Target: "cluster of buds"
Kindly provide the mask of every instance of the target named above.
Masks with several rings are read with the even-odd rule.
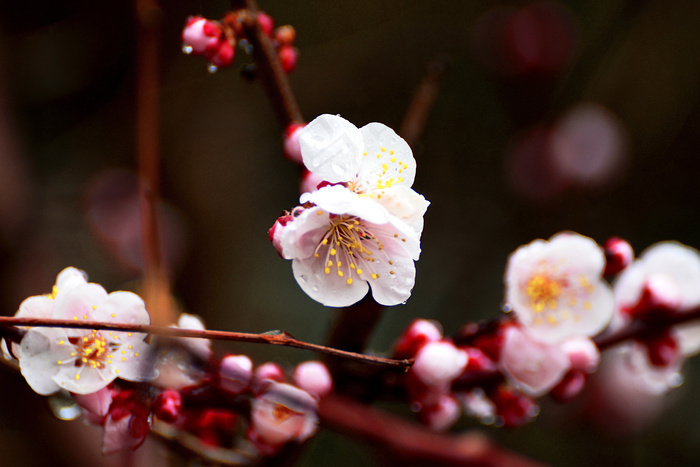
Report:
[[[215,72],[218,68],[232,65],[235,55],[235,48],[238,43],[248,54],[252,49],[251,41],[241,22],[241,18],[238,12],[228,12],[221,21],[210,20],[200,16],[189,16],[182,32],[183,51],[188,54],[200,55],[209,60],[209,72]],[[298,50],[293,46],[296,36],[296,30],[290,25],[274,28],[274,19],[263,12],[258,12],[256,18],[259,26],[262,31],[272,42],[278,57],[280,65],[285,72],[289,73],[295,68],[298,58]]]
[[[592,337],[613,333],[637,320],[651,326],[676,314],[700,307],[700,252],[677,243],[667,242],[654,245],[635,261],[633,249],[623,240],[614,237],[601,248],[590,239],[567,231],[547,241],[539,240],[518,249],[511,255],[505,275],[507,315],[485,327],[469,325],[453,339],[444,338],[438,324],[423,320],[414,321],[395,344],[395,358],[415,358],[415,363],[404,379],[407,397],[423,422],[434,430],[446,430],[458,419],[462,410],[486,423],[512,427],[527,423],[539,412],[535,399],[547,395],[561,403],[581,394],[590,376],[599,366],[601,355]],[[679,369],[686,358],[700,350],[700,326],[690,323],[646,333],[617,347],[616,352],[625,354],[630,378],[648,383],[648,392],[661,395],[679,382]],[[614,276],[612,287],[602,277]]]

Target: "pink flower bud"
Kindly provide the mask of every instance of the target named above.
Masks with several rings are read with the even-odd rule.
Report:
[[[165,390],[154,398],[151,408],[154,415],[167,423],[173,423],[178,420],[182,412],[182,396],[179,391],[171,390]]]
[[[558,385],[553,388],[550,392],[551,397],[558,402],[567,402],[580,394],[583,390],[587,379],[587,375],[585,372],[578,370],[570,370],[565,376]]]
[[[235,50],[234,48],[235,42],[226,40],[222,40],[215,53],[207,56],[210,60],[211,64],[217,67],[223,67],[231,65],[233,61],[235,54]]]
[[[634,259],[634,252],[630,244],[626,241],[617,237],[612,237],[605,242],[604,247],[606,262],[604,275],[616,275],[628,266]]]
[[[273,362],[269,362],[260,366],[255,370],[252,384],[252,388],[255,393],[259,393],[265,390],[270,382],[284,383],[286,381],[286,377],[281,367],[277,364]]]
[[[420,413],[421,421],[434,431],[446,431],[456,423],[461,414],[461,408],[459,402],[453,397],[448,395],[444,395],[439,398],[438,403],[432,406],[423,408]]]
[[[263,31],[267,36],[271,36],[273,32],[274,26],[274,22],[273,18],[264,12],[260,11],[257,16],[258,23],[259,23]]]
[[[293,375],[294,384],[306,391],[321,398],[331,392],[333,388],[333,383],[332,378],[327,368],[322,362],[316,361],[308,361],[300,364],[295,368]]]
[[[249,388],[252,378],[252,362],[249,357],[242,355],[228,355],[222,359],[220,371],[220,380],[221,388],[233,394],[240,394],[244,392]]]
[[[600,352],[596,346],[590,338],[582,337],[576,337],[564,341],[561,345],[561,349],[568,357],[571,364],[571,369],[590,373],[594,372],[597,368],[600,361]]]
[[[89,412],[98,416],[102,417],[106,415],[112,402],[112,391],[109,387],[105,387],[96,392],[88,394],[72,394],[73,397],[77,404]]]
[[[296,32],[293,26],[289,25],[285,25],[278,28],[274,31],[274,39],[279,46],[287,45],[291,45],[294,43],[296,36]]]
[[[211,53],[218,48],[222,31],[218,23],[211,21],[199,16],[190,16],[187,20],[186,25],[182,32],[183,52],[198,55],[203,55]]]
[[[466,352],[456,347],[452,342],[443,340],[442,341],[432,342],[427,344],[421,348],[415,358],[415,362],[410,371],[418,380],[426,386],[438,390],[442,390],[449,387],[454,380],[463,372],[468,362],[468,356]]]
[[[298,164],[303,165],[299,140],[299,130],[305,127],[304,123],[294,122],[287,126],[283,139],[283,153],[286,158]]]
[[[278,52],[278,56],[282,69],[287,73],[291,73],[295,68],[297,64],[299,53],[297,49],[288,45],[284,45],[279,48]]]
[[[498,419],[496,424],[501,424],[506,427],[520,427],[530,422],[539,412],[539,408],[532,398],[506,386],[499,386],[491,396],[491,399],[494,403],[497,409]]]
[[[319,186],[321,184],[325,182],[323,179],[316,174],[305,169],[304,170],[301,179],[300,185],[299,189],[300,193],[307,193],[315,191]]]
[[[393,354],[395,358],[413,358],[425,344],[438,341],[442,338],[442,331],[435,322],[422,319],[417,319],[411,323],[407,330],[403,333],[395,344]]]

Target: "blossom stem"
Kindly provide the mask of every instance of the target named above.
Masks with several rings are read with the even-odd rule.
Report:
[[[362,354],[311,343],[299,340],[284,331],[271,331],[264,333],[249,333],[211,330],[193,330],[162,326],[96,322],[92,321],[77,321],[53,319],[32,318],[0,317],[0,328],[5,328],[11,326],[48,327],[134,332],[152,334],[161,336],[185,338],[201,338],[217,340],[224,340],[285,346],[297,348],[378,365],[383,365],[407,370],[413,365],[413,359],[406,359],[398,360]]]

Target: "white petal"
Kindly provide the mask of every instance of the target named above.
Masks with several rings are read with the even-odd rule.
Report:
[[[41,295],[43,296],[35,296],[25,299],[20,305],[19,309],[15,315],[17,317],[51,318],[54,305],[54,300],[47,296]]]
[[[362,196],[355,193],[343,186],[338,185],[324,187],[314,192],[302,195],[300,199],[301,203],[310,202],[315,204],[322,210],[338,215],[347,215],[359,217],[368,222],[379,224],[386,223],[391,215],[387,210],[374,200],[366,196]]]
[[[92,313],[95,318],[106,322],[130,324],[150,324],[150,316],[145,307],[144,301],[137,295],[131,292],[123,291],[117,291],[109,294],[97,307]]]
[[[380,251],[376,245],[371,245],[367,248],[373,252],[374,262],[366,264],[365,271],[379,275],[377,279],[368,279],[372,292],[373,298],[379,303],[386,306],[391,306],[404,303],[410,297],[412,289],[415,283],[415,264],[409,253],[405,250],[401,238],[391,238],[382,239],[384,248]],[[369,274],[365,272],[365,277]]]
[[[302,258],[307,258],[313,255],[316,248],[329,228],[329,214],[318,207],[314,207],[305,210],[295,218],[287,223],[286,225],[281,227],[278,236],[282,257],[287,259]]]
[[[151,354],[150,346],[143,341],[139,340],[132,340],[122,343],[120,350],[116,351],[110,369],[114,376],[126,380],[139,382],[144,381],[149,381],[158,376],[154,366],[155,360]],[[124,355],[121,350],[126,352]]]
[[[380,123],[375,122],[360,128],[364,144],[364,151],[358,180],[366,189],[376,189],[396,185],[413,186],[416,170],[416,163],[409,145],[390,128]]]
[[[55,285],[57,289],[67,288],[71,288],[78,285],[83,285],[87,283],[87,276],[84,272],[73,267],[68,267],[63,270],[58,274]]]
[[[67,342],[66,332],[62,329],[46,328],[33,328],[22,338],[20,353],[21,353],[20,364],[21,372],[32,389],[39,394],[46,395],[54,393],[61,388],[51,378],[61,369],[57,361],[69,360],[71,351],[71,346],[58,344],[62,341]]]
[[[381,190],[376,197],[377,201],[394,216],[412,227],[415,232],[420,235],[423,228],[423,217],[430,203],[424,197],[405,185],[401,185]]]
[[[55,299],[55,303],[53,311],[53,317],[59,319],[68,319],[89,320],[93,312],[93,307],[103,302],[107,297],[107,293],[104,288],[97,284],[93,283],[89,283],[69,288],[65,288],[59,289]]]
[[[559,346],[540,342],[532,338],[523,330],[515,326],[509,326],[504,333],[504,339],[500,357],[500,364],[504,374],[510,382],[524,392],[533,397],[538,397],[545,394],[560,382],[570,367],[570,362],[566,354],[562,352]]]
[[[304,165],[312,172],[325,180],[333,183],[349,181],[355,178],[361,163],[363,148],[363,139],[359,129],[351,123],[339,116],[335,115],[324,114],[313,120],[300,131],[299,138]]]
[[[367,282],[360,280],[354,280],[351,284],[347,284],[347,277],[339,277],[335,271],[325,275],[325,257],[312,257],[305,259],[294,259],[292,266],[294,276],[302,290],[315,300],[327,306],[336,307],[342,307],[352,305],[364,297],[368,290]]]

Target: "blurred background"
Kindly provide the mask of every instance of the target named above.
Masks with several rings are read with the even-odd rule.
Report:
[[[520,245],[570,229],[602,242],[614,235],[627,239],[638,253],[657,241],[672,239],[700,247],[700,159],[700,2],[693,0],[526,1],[362,0],[350,1],[260,0],[258,5],[277,21],[296,27],[300,60],[290,78],[306,120],[323,113],[338,113],[358,126],[377,120],[398,130],[418,85],[435,59],[447,68],[415,153],[419,168],[414,188],[432,202],[426,217],[416,287],[408,304],[387,310],[372,337],[371,348],[383,352],[414,317],[438,319],[448,335],[465,322],[494,317],[499,311],[503,294],[502,275],[508,254]],[[109,290],[138,288],[142,259],[135,168],[137,26],[133,2],[74,0],[0,1],[0,302],[3,315],[12,315],[25,297],[48,292],[58,272],[67,266],[78,266]],[[251,61],[239,48],[234,66],[209,74],[205,59],[182,54],[179,35],[188,14],[218,19],[231,6],[226,1],[172,0],[162,4],[159,67],[161,91],[160,140],[164,247],[177,301],[185,311],[203,316],[208,328],[254,332],[281,328],[303,340],[322,343],[337,313],[312,301],[296,286],[289,262],[280,259],[265,235],[283,209],[293,208],[298,198],[298,168],[282,157],[282,131],[260,85],[242,80],[238,69]],[[523,429],[509,431],[484,427],[464,418],[455,429],[479,429],[513,449],[554,465],[699,465],[700,414],[698,362],[687,365],[684,385],[667,396],[640,401],[630,421],[598,411],[585,396],[563,407],[543,400],[540,418]],[[19,374],[2,366],[0,397],[0,457],[2,465],[123,465],[120,456],[104,461],[84,446],[100,444],[98,430],[83,436],[80,422],[58,422],[49,415],[43,398],[32,393]],[[324,431],[312,441],[298,465],[382,465],[372,448]],[[289,366],[315,355],[288,348],[216,344],[221,351],[246,352],[259,364],[271,358]]]

